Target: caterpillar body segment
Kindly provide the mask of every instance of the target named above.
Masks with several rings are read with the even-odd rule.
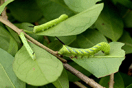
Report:
[[[74,48],[64,45],[63,46],[58,52],[58,54],[62,55],[76,57],[74,56],[79,57],[84,57],[84,56],[88,57],[92,55],[93,55],[101,50],[102,51],[106,54],[109,54],[110,49],[110,45],[109,44],[105,42],[100,42],[102,43],[99,43],[91,48],[86,49],[82,49]]]
[[[22,31],[19,35],[26,49],[33,60],[37,59],[36,58],[36,57],[35,53],[29,45],[25,37],[23,32]]]
[[[52,20],[44,24],[36,26],[34,26],[33,32],[35,33],[44,31],[58,24],[68,18],[69,17],[65,14],[62,14],[59,18]]]

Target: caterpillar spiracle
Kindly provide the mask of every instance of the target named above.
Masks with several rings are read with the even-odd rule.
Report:
[[[35,26],[34,27],[33,31],[34,33],[41,32],[47,29],[51,28],[51,27],[56,25],[68,18],[68,15],[64,14],[63,13],[60,17],[50,21],[41,25]]]
[[[95,54],[96,53],[101,50],[102,51],[106,54],[109,54],[110,50],[110,45],[109,44],[105,42],[100,42],[102,43],[99,43],[91,48],[85,49],[79,49],[70,47],[66,45],[62,45],[64,46],[58,51],[58,54],[66,56],[79,57],[84,57],[84,56],[88,57]]]
[[[37,59],[36,58],[36,57],[35,53],[29,45],[25,37],[23,32],[22,31],[19,35],[26,49],[33,60]]]

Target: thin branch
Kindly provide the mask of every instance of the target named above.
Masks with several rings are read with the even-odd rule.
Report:
[[[73,82],[74,84],[81,88],[88,88],[80,82],[76,81],[78,82]]]
[[[99,84],[94,81],[94,80],[89,78],[74,68],[68,64],[67,63],[63,63],[63,66],[69,71],[75,75],[87,84],[94,88],[105,88],[103,87]],[[49,52],[52,53],[54,53],[55,56],[59,58],[62,58],[60,57],[55,53],[58,53],[48,48],[34,39],[25,33],[24,33],[27,38],[32,42],[37,45],[43,48]],[[22,30],[18,28],[13,24],[7,20],[6,20],[1,17],[0,16],[0,21],[12,29],[19,34],[24,31],[22,31]]]
[[[5,19],[1,16],[0,17],[0,21],[9,27],[17,33],[18,33],[18,35],[23,31],[21,30],[9,21]]]
[[[57,51],[54,51],[48,48],[42,44],[35,40],[31,37],[29,35],[25,34],[26,37],[30,39],[31,40],[27,40],[35,44],[44,49],[50,53],[55,56],[61,61],[64,63],[66,63],[68,61],[64,59],[57,55]]]
[[[114,74],[113,72],[110,76],[109,88],[114,88]]]
[[[45,46],[34,39],[28,35],[24,32],[24,33],[27,38],[35,44],[41,47],[49,52],[55,56],[63,62],[68,62],[66,60],[58,56],[56,51],[54,51]],[[23,32],[22,30],[18,28],[13,24],[9,21],[4,19],[2,19],[4,18],[0,16],[0,21],[9,27],[13,30],[18,33],[18,35],[22,32]]]
[[[94,88],[106,88],[102,86],[96,82],[92,79],[91,79],[80,72],[68,64],[67,63],[63,63],[63,65],[65,68],[66,69],[71,72],[71,73],[75,75],[87,84]]]
[[[7,10],[6,6],[1,14],[3,18],[7,20],[8,18],[7,14],[6,13],[6,8]],[[0,1],[1,5],[7,0],[2,1],[4,0],[0,0],[1,2]]]

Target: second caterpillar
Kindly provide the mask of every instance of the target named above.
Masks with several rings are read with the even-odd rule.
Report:
[[[68,56],[75,57],[88,57],[92,55],[93,55],[101,50],[102,51],[107,55],[108,53],[109,55],[110,49],[110,45],[109,44],[105,42],[100,42],[102,43],[99,43],[91,48],[86,49],[82,49],[74,48],[64,45],[63,46],[58,52],[58,54],[66,56],[70,57]]]

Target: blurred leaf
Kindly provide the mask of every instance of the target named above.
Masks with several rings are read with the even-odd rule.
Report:
[[[77,36],[79,46],[83,48],[88,48],[93,46],[98,43],[103,42],[107,42],[107,41],[103,34],[98,31],[94,29],[88,29],[88,30],[81,34]]]
[[[111,42],[110,45],[111,48],[110,53],[109,55],[105,55],[100,52],[96,54],[95,55],[95,56],[87,58],[79,58],[75,59],[77,58],[72,58],[73,61],[77,63],[77,64],[81,66],[88,71],[98,78],[101,77],[108,75],[112,73],[114,73],[118,71],[119,70],[119,66],[120,66],[125,57],[125,53],[123,49],[122,51],[121,47],[124,45],[123,43],[115,42]]]
[[[69,83],[67,74],[65,69],[63,69],[63,71],[60,77],[54,82],[53,83],[56,88],[69,88]]]
[[[131,9],[132,9],[132,1],[130,0],[112,0],[114,4],[121,4]]]
[[[80,13],[69,18],[55,26],[49,29],[39,33],[35,33],[38,35],[42,35],[53,36],[66,36],[79,34],[83,32],[88,28],[95,22],[99,15],[103,7],[103,4],[97,4],[99,5],[94,5],[94,6]]]
[[[36,59],[34,62],[31,58],[24,46],[19,50],[15,56],[15,60],[13,64],[13,69],[18,78],[27,83],[31,85],[37,86],[41,86],[52,82],[56,81],[59,77],[60,76],[63,69],[63,66],[61,62],[55,57],[43,49],[31,43],[29,43],[32,48],[34,51],[36,55]]]
[[[8,4],[14,1],[15,0],[6,0],[0,7],[0,15],[4,9],[7,5]]]
[[[27,88],[39,88],[36,86],[32,86],[27,84],[26,87]]]
[[[130,85],[125,88],[132,88],[132,84],[130,84]]]
[[[78,40],[78,35],[76,39],[77,40],[75,40],[68,46],[73,47],[80,48],[79,43],[78,45],[79,38]]]
[[[76,38],[76,35],[72,35],[74,36],[62,36],[58,37],[64,44],[68,45],[72,43]]]
[[[124,30],[123,34],[119,40],[117,40],[126,44],[122,47],[124,49],[126,54],[132,53],[132,39],[128,32]]]
[[[107,37],[111,39],[113,41],[117,41],[121,36],[123,32],[123,23],[122,19],[119,15],[117,9],[116,11],[116,6],[115,8],[112,4],[108,3],[110,4],[105,4],[105,6],[97,21],[95,23],[96,28],[101,32]]]
[[[26,88],[25,85],[25,83],[19,80],[14,73],[13,69],[12,68],[12,64],[14,60],[14,57],[13,57],[8,53],[2,49],[0,47],[0,87],[3,88]]]
[[[18,49],[18,46],[16,42],[8,32],[5,28],[0,25],[0,48],[4,49],[5,50],[9,53],[14,56],[16,53]]]
[[[58,51],[62,46],[62,44],[57,40],[54,41],[49,44],[48,45],[49,48],[55,51]]]
[[[56,18],[60,16],[60,15],[65,13],[66,14],[70,16],[74,14],[68,7],[61,2],[57,0],[36,0],[37,3],[41,10],[43,15],[45,18],[45,19],[49,20],[48,21]],[[62,1],[64,0],[60,0]]]
[[[15,19],[21,22],[35,22],[39,20],[42,16],[42,12],[40,10],[37,5],[36,0],[15,0],[14,2],[9,4],[8,7],[8,8]]]
[[[46,85],[45,85],[41,87],[38,88],[57,88],[51,83]]]
[[[125,87],[126,87],[132,83],[132,77],[124,73],[122,73],[120,72],[121,77],[122,76],[124,83]]]
[[[19,45],[21,43],[21,41],[18,34],[9,27],[7,25],[6,27],[12,36],[15,40],[15,42],[16,40]]]
[[[124,85],[123,79],[122,78],[120,74],[119,73],[115,73],[117,74],[114,74],[114,87],[112,88],[125,88]],[[99,83],[100,84],[105,87],[108,88],[109,88],[109,86],[110,76],[108,76],[101,78],[101,79]]]
[[[82,73],[87,76],[90,76],[92,74],[90,73],[86,70],[74,62],[70,62],[67,64],[69,64],[76,69]],[[71,73],[72,72],[67,71],[69,81],[73,82],[81,80],[78,78],[78,77]]]
[[[81,12],[95,5],[97,1],[101,1],[99,0],[64,0],[67,6],[71,9],[76,12]]]
[[[125,27],[130,28],[132,28],[132,11],[130,10],[128,10],[127,13],[123,19],[124,21]]]

